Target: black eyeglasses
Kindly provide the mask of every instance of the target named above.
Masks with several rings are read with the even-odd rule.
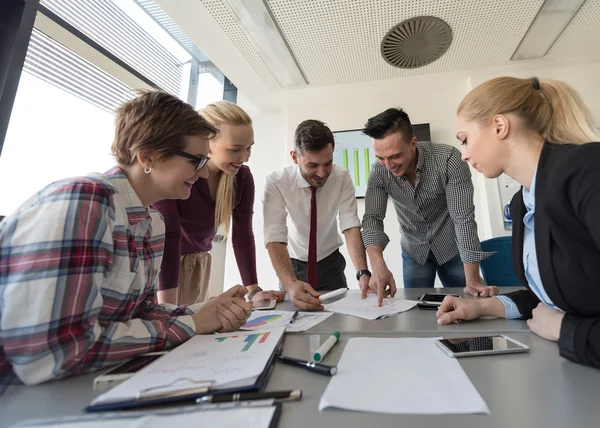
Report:
[[[210,159],[208,156],[204,157],[204,156],[200,157],[192,155],[183,151],[177,150],[176,150],[172,152],[176,155],[195,161],[195,170],[198,171],[202,169]]]

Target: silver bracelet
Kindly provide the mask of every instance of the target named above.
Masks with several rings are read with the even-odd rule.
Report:
[[[258,292],[263,291],[258,285],[257,288],[248,294],[247,297],[248,301],[251,301],[252,299]]]

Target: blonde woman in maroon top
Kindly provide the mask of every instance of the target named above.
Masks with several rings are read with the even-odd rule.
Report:
[[[207,300],[210,294],[221,294],[221,289],[209,293],[212,243],[218,229],[221,225],[226,236],[231,231],[233,248],[243,284],[247,287],[249,299],[272,299],[283,300],[285,293],[278,291],[262,291],[258,285],[255,246],[252,224],[255,188],[252,173],[244,163],[248,161],[254,141],[254,133],[251,119],[245,111],[235,104],[225,101],[218,101],[200,110],[199,114],[219,131],[210,142],[209,178],[200,178],[193,183],[189,183],[191,195],[187,200],[165,200],[153,205],[163,215],[166,225],[166,237],[164,255],[159,278],[159,302],[179,305],[199,303]]]

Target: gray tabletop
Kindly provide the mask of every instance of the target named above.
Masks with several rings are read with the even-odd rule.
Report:
[[[279,428],[331,427],[441,427],[448,428],[491,427],[526,427],[536,428],[565,427],[597,427],[600,415],[598,387],[600,383],[600,371],[568,362],[558,355],[556,344],[542,339],[531,333],[514,333],[509,336],[530,346],[532,351],[527,354],[463,358],[459,360],[466,373],[490,408],[492,415],[390,415],[362,413],[331,409],[319,412],[318,403],[330,379],[298,368],[276,364],[266,390],[303,389],[302,401],[284,404]],[[25,419],[81,414],[84,407],[99,393],[91,390],[95,373],[32,387],[12,386],[0,400],[0,425],[4,427]],[[309,335],[286,335],[284,355],[301,358],[308,358]],[[324,363],[337,364],[348,338],[367,335],[344,334],[340,341],[327,356]],[[398,334],[376,335],[370,333],[370,337],[403,337]],[[402,356],[398,355],[398,364],[402,364]],[[455,333],[445,337],[456,337]]]
[[[424,310],[416,307],[408,311],[391,317],[373,321],[340,314],[335,314],[305,333],[330,333],[337,331],[344,333],[410,333],[415,332],[437,334],[453,333],[474,334],[482,333],[521,332],[530,331],[525,321],[521,320],[489,319],[481,319],[474,322],[465,322],[458,324],[438,325],[435,310]],[[463,294],[462,289],[417,288],[413,289],[397,289],[396,299],[416,300],[425,293],[458,294],[466,298],[473,298]],[[295,310],[294,306],[288,300],[277,305],[277,310]],[[501,291],[502,294],[521,289],[513,287],[503,287]],[[344,297],[342,296],[326,301],[331,303]]]
[[[432,427],[455,428],[484,427],[488,428],[525,427],[535,428],[568,427],[598,427],[600,415],[600,395],[598,391],[600,383],[600,370],[574,364],[559,356],[556,344],[545,340],[531,333],[514,333],[509,336],[532,347],[530,353],[464,358],[458,360],[490,409],[492,415],[390,415],[355,412],[333,409],[318,411],[318,403],[328,383],[328,379],[292,367],[276,366],[268,387],[274,390],[289,388],[303,389],[304,394],[301,402],[285,404],[279,426],[287,428],[326,427],[350,428],[355,427]],[[294,357],[307,358],[308,339],[305,335],[286,339],[285,354]],[[336,364],[348,339],[365,335],[343,335],[339,345],[335,346],[324,362],[330,364]],[[398,355],[398,364],[402,364],[402,356]],[[387,338],[401,335],[380,335]],[[456,336],[449,333],[446,337]]]

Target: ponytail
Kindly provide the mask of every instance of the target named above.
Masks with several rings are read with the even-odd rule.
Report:
[[[481,123],[488,123],[495,114],[515,113],[523,122],[526,127],[536,131],[547,141],[558,144],[582,144],[593,141],[600,141],[600,137],[594,126],[589,110],[582,101],[578,93],[564,82],[556,80],[521,79],[512,77],[501,77],[486,81],[475,88],[464,98],[458,108],[457,114],[468,120],[476,120]]]

